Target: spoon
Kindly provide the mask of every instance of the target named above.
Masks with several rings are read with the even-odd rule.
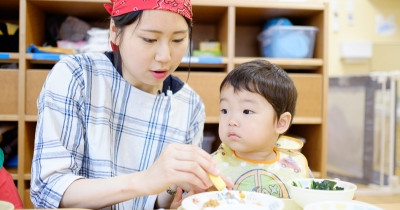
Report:
[[[208,174],[209,177],[212,182],[217,189],[217,190],[222,191],[222,190],[227,191],[225,182],[223,180],[220,176],[216,176],[211,174]]]

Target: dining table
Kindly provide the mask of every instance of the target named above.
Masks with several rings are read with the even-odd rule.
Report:
[[[384,210],[400,210],[400,201],[397,203],[388,203],[372,204],[372,205],[382,208]],[[88,209],[76,208],[61,208],[59,209],[68,210],[86,210]],[[41,210],[39,209],[31,209],[27,208],[29,209],[23,209],[26,210]],[[173,209],[164,209],[167,210],[175,210]],[[44,210],[43,208],[42,210]]]
[[[388,203],[376,204],[372,204],[383,209],[384,210],[400,210],[400,202],[398,203]],[[83,210],[85,209],[77,208],[61,208],[59,209],[68,210]],[[39,209],[23,209],[26,210],[41,210]],[[174,209],[170,209],[168,210],[172,210]]]
[[[400,210],[400,200],[399,203],[388,203],[376,204],[372,204],[379,207],[385,210]]]

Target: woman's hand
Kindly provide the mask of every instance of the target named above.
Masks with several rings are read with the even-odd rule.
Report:
[[[215,162],[209,153],[198,147],[193,145],[183,144],[170,144],[162,153],[158,159],[154,163],[145,173],[145,175],[149,181],[148,186],[149,194],[157,194],[163,192],[170,186],[175,184],[187,191],[186,192],[204,190],[209,188],[213,185],[208,176],[208,173],[219,175],[219,172],[216,168]]]

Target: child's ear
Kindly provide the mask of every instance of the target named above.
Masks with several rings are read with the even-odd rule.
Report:
[[[286,112],[282,114],[281,115],[279,118],[277,125],[277,133],[281,134],[285,133],[288,129],[289,128],[292,116],[291,115],[289,112]]]

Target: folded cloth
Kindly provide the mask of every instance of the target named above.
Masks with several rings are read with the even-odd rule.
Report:
[[[29,53],[48,53],[65,54],[76,54],[77,52],[76,50],[72,49],[63,48],[53,47],[39,47],[32,44],[32,45],[29,46],[26,52]]]

